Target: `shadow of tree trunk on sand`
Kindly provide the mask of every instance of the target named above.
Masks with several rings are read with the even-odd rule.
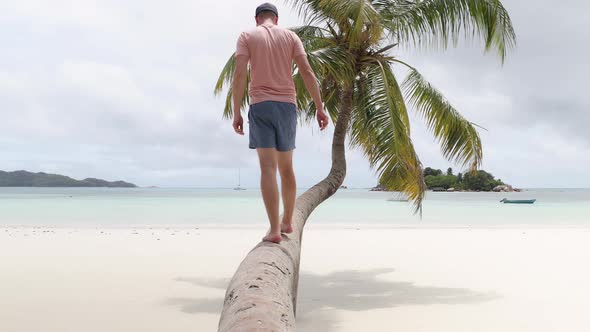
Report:
[[[338,271],[323,275],[303,272],[300,277],[300,290],[297,320],[298,328],[302,331],[336,331],[338,322],[331,310],[359,311],[412,305],[457,304],[466,304],[486,302],[499,298],[498,294],[486,292],[479,292],[463,288],[453,288],[420,286],[410,282],[391,281],[379,276],[392,273],[394,269],[374,269],[365,271],[351,270]],[[192,298],[170,298],[164,302],[169,305],[178,306],[181,311],[190,314],[207,313],[218,314],[223,304],[224,297],[206,299]],[[176,278],[180,282],[186,282],[201,287],[214,288],[225,290],[230,279]]]

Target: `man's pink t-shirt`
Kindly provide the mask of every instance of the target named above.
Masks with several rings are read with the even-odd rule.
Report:
[[[254,104],[265,101],[287,102],[296,104],[296,93],[292,77],[293,61],[296,56],[306,55],[302,42],[294,32],[269,23],[260,25],[255,28],[241,33],[237,43],[236,56],[241,55],[249,56],[251,81],[249,88],[250,104]]]

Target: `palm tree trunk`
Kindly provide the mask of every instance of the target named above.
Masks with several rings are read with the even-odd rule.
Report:
[[[227,289],[223,308],[219,324],[219,332],[242,331],[294,331],[302,235],[307,218],[317,206],[336,192],[342,184],[346,175],[345,140],[352,113],[352,87],[342,93],[342,106],[337,118],[332,145],[332,166],[328,176],[297,198],[293,219],[294,232],[279,244],[262,242],[249,252],[236,271]]]

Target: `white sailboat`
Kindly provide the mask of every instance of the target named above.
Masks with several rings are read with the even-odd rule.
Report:
[[[238,186],[233,189],[236,190],[246,190],[246,189],[241,187],[241,172],[239,168],[238,171]]]

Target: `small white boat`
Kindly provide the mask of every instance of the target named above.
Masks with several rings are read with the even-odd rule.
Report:
[[[388,199],[387,201],[394,202],[406,202],[410,201],[408,199],[400,198],[390,198],[392,199]]]
[[[240,169],[238,169],[239,173],[238,171],[238,186],[233,189],[235,190],[239,190],[237,191],[246,190],[246,189],[241,187],[241,173]]]
[[[396,196],[389,199],[386,201],[395,202],[407,202],[410,200],[402,194],[401,193]]]

